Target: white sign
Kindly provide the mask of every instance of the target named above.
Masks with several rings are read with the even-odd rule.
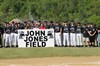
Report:
[[[54,47],[54,30],[52,29],[37,29],[35,30],[31,29],[27,30],[26,29],[22,30],[18,30],[18,47]]]

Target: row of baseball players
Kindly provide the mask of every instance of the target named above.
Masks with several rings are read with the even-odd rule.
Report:
[[[81,24],[79,21],[76,25],[74,21],[70,21],[70,24],[65,21],[61,22],[62,23],[57,22],[49,21],[51,22],[45,21],[44,22],[38,21],[25,21],[24,23],[16,22],[15,23],[14,21],[10,23],[6,22],[5,22],[3,27],[1,28],[3,29],[0,29],[1,34],[3,37],[2,41],[0,41],[1,43],[0,42],[1,46],[0,44],[1,48],[2,46],[7,47],[18,47],[18,29],[49,29],[53,28],[55,33],[55,46],[68,46],[68,47],[70,46],[75,47],[73,46],[82,47],[83,45],[86,46],[95,46],[95,41],[96,41],[99,43],[97,44],[99,47],[100,39],[99,40],[100,37],[98,37],[96,36],[99,36],[100,32],[100,29],[97,29],[95,25],[91,23],[92,24],[87,24],[81,25]]]

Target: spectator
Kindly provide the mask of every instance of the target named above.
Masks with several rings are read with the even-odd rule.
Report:
[[[46,25],[45,27],[44,23],[41,23],[40,25],[40,29],[46,29]]]
[[[39,29],[39,25],[37,24],[36,23],[34,29]]]

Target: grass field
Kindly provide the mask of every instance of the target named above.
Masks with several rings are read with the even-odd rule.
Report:
[[[33,58],[48,57],[60,57],[75,56],[79,56],[77,57],[82,56],[100,56],[100,48],[92,48],[94,47],[88,48],[83,48],[85,47],[81,48],[69,48],[60,47],[56,48],[1,48],[0,51],[0,59],[13,59],[18,58],[16,59],[21,58]]]

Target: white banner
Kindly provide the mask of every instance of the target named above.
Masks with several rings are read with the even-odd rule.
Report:
[[[54,30],[52,29],[41,29],[43,30],[39,29],[35,29],[37,30],[29,29],[30,30],[23,29],[25,30],[18,30],[18,47],[54,47]]]

